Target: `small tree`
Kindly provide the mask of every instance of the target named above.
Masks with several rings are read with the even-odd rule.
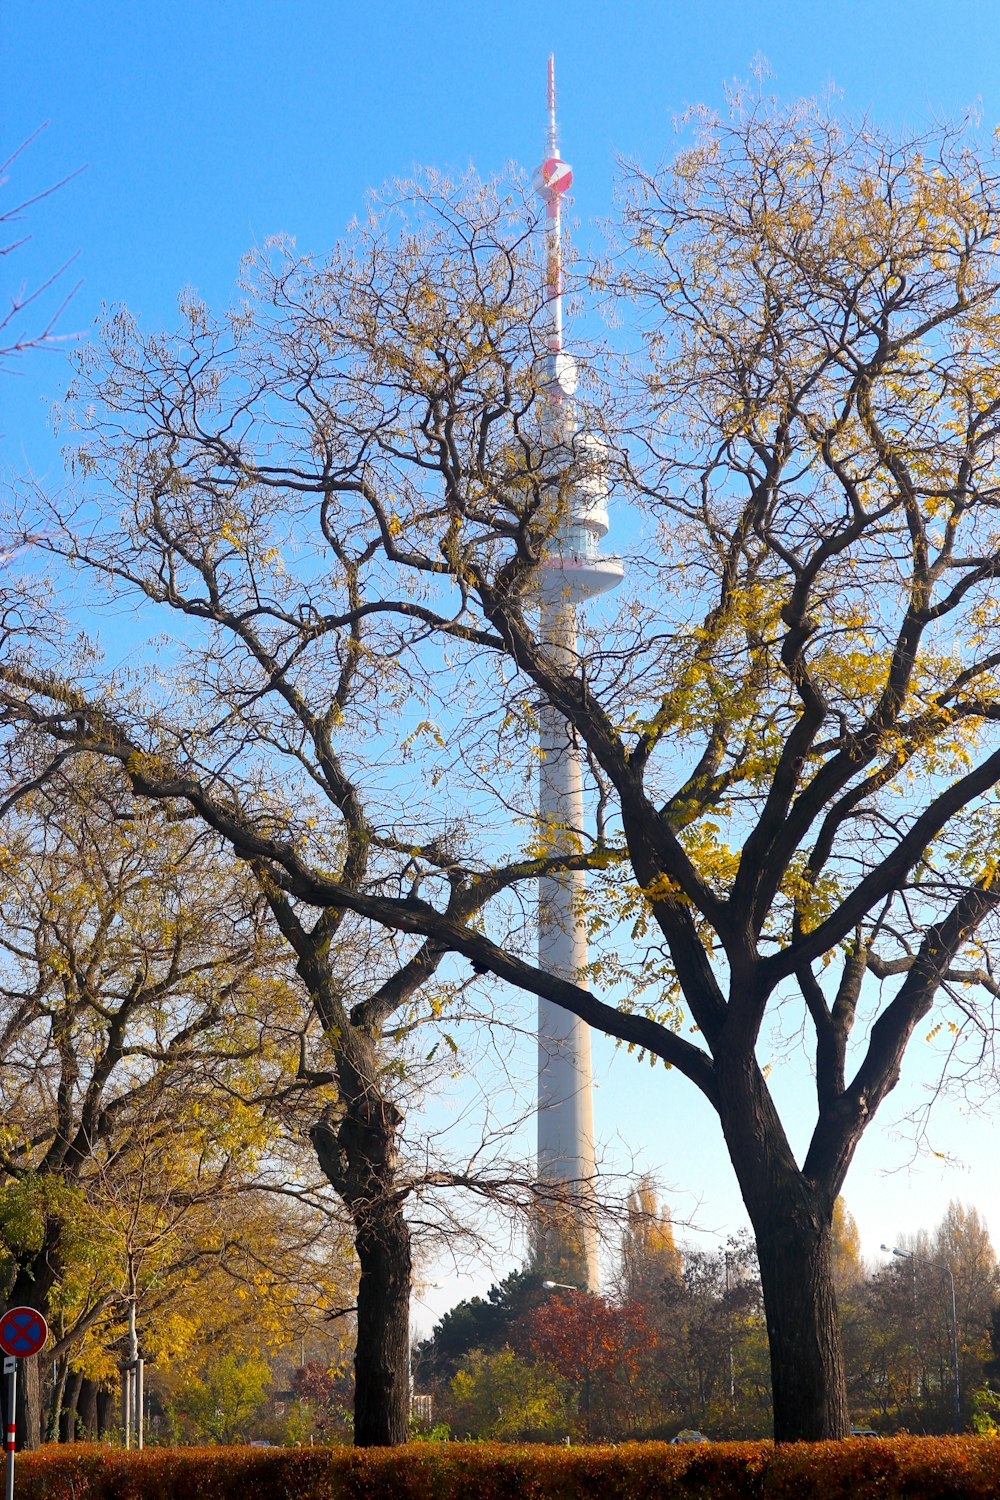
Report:
[[[525,1315],[514,1336],[517,1344],[562,1376],[573,1388],[586,1439],[623,1435],[634,1427],[638,1378],[644,1355],[656,1338],[642,1308],[637,1302],[617,1302],[583,1291],[571,1294],[556,1292]]]
[[[125,787],[95,764],[47,776],[8,818],[0,861],[0,1095],[6,1126],[0,1145],[1,1289],[7,1300],[38,1306],[54,1332],[49,1354],[57,1369],[48,1426],[57,1435],[72,1368],[114,1378],[129,1308],[136,1310],[148,1353],[168,1359],[199,1334],[189,1309],[200,1293],[219,1312],[226,1300],[218,1270],[237,1272],[236,1243],[255,1258],[254,1276],[272,1308],[300,1305],[294,1275],[320,1243],[328,1264],[308,1266],[309,1300],[325,1311],[352,1299],[341,1236],[302,1130],[314,1116],[317,1088],[297,1075],[297,1052],[308,1028],[302,997],[252,881],[215,851],[209,860],[200,831],[132,802]],[[40,1394],[33,1387],[21,1431],[30,1444],[41,1440]],[[267,1195],[281,1192],[281,1206],[268,1223]]]
[[[566,1387],[552,1368],[543,1362],[525,1360],[505,1346],[494,1353],[475,1349],[466,1358],[450,1383],[450,1399],[445,1407],[452,1430],[458,1436],[501,1440],[557,1438],[569,1424]]]
[[[230,1445],[247,1439],[251,1434],[271,1381],[271,1373],[267,1365],[259,1361],[241,1359],[229,1354],[215,1356],[208,1362],[201,1377],[190,1380],[176,1398],[176,1409],[195,1440]]]
[[[872,1384],[885,1422],[915,1430],[949,1432],[954,1426],[954,1352],[949,1271],[954,1280],[960,1407],[963,1420],[968,1421],[989,1365],[991,1316],[1000,1287],[1000,1273],[989,1235],[976,1210],[953,1201],[941,1223],[931,1233],[924,1230],[899,1241],[911,1258],[899,1258],[878,1269],[867,1287],[867,1314]]]
[[[485,1298],[477,1296],[459,1303],[444,1314],[428,1338],[415,1349],[415,1366],[421,1381],[451,1379],[464,1358],[477,1348],[493,1354],[510,1343],[514,1327],[534,1308],[548,1300],[548,1293],[543,1287],[540,1273],[523,1270],[513,1272],[501,1282],[491,1286]]]
[[[658,1204],[654,1182],[649,1176],[643,1176],[630,1196],[627,1208],[627,1224],[622,1238],[620,1281],[625,1299],[647,1303],[655,1299],[666,1282],[680,1277],[683,1266],[682,1256],[675,1243],[672,1224],[666,1206]]]

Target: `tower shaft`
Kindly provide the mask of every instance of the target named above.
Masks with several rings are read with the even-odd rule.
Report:
[[[579,670],[576,604],[618,586],[624,573],[620,560],[600,554],[599,541],[607,533],[608,449],[598,434],[582,430],[573,397],[577,382],[576,362],[563,349],[563,285],[561,199],[572,183],[572,170],[558,155],[555,107],[554,60],[549,57],[547,154],[533,180],[545,204],[546,255],[547,353],[539,395],[543,471],[549,483],[555,525],[539,569],[539,639],[559,667],[570,673]],[[542,999],[538,1016],[538,1179],[552,1206],[540,1206],[536,1226],[536,1260],[555,1279],[597,1291],[598,1269],[595,1219],[595,1161],[589,1028],[567,1012]],[[549,848],[556,854],[574,853],[582,846],[584,810],[582,762],[574,731],[555,708],[542,709],[540,731],[539,820]],[[548,972],[581,985],[586,984],[587,946],[584,916],[585,876],[579,872],[566,872],[540,880],[538,929],[539,963]]]
[[[538,1171],[541,1187],[561,1192],[567,1202],[540,1209],[536,1250],[540,1264],[556,1278],[596,1291],[599,1286],[597,1240],[593,1214],[595,1168],[590,1033],[586,1023],[543,998],[538,1001]],[[541,710],[538,802],[540,819],[553,852],[571,853],[580,847],[583,825],[582,765],[576,737],[561,714],[547,705]],[[567,872],[540,880],[538,931],[539,964],[545,971],[574,982],[586,984],[587,942],[582,910],[586,882],[583,872]],[[543,605],[540,626],[542,637],[553,655],[569,668],[577,659],[576,605],[565,599]]]

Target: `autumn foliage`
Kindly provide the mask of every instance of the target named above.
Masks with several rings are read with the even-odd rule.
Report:
[[[545,1362],[581,1391],[583,1428],[588,1437],[603,1435],[601,1423],[595,1420],[599,1408],[606,1414],[618,1408],[619,1432],[624,1414],[619,1408],[633,1405],[628,1397],[635,1395],[643,1363],[643,1355],[655,1338],[642,1306],[633,1301],[613,1302],[601,1296],[575,1293],[554,1296],[528,1313],[517,1331],[517,1341],[525,1353]]]
[[[766,1496],[770,1500],[821,1500],[878,1493],[882,1500],[991,1500],[1000,1490],[1000,1440],[977,1438],[901,1438],[774,1446],[770,1443],[707,1445],[675,1448],[661,1444],[573,1448],[550,1446],[513,1447],[490,1444],[410,1444],[403,1448],[358,1450],[151,1449],[129,1454],[103,1448],[50,1449],[19,1459],[15,1500],[196,1500],[372,1500],[538,1500],[701,1500],[736,1500]]]
[[[410,1242],[396,1165],[410,1088],[387,1044],[447,956],[597,1028],[686,1080],[715,1114],[753,1228],[769,1343],[775,1433],[784,1441],[848,1435],[850,1406],[834,1275],[834,1208],[861,1142],[924,1036],[958,1077],[976,1078],[996,1025],[993,955],[1000,926],[1000,168],[992,144],[946,124],[909,137],[835,118],[828,99],[781,107],[758,82],[729,91],[725,113],[692,109],[672,162],[625,168],[611,251],[585,274],[620,329],[587,361],[576,409],[581,445],[551,442],[541,357],[551,334],[523,181],[423,174],[383,192],[322,263],[279,241],[250,256],[229,311],[216,315],[186,294],[174,332],[151,331],[117,308],[81,359],[62,421],[78,430],[72,491],[19,496],[6,524],[82,603],[90,589],[159,632],[138,666],[102,666],[96,640],[74,656],[26,592],[0,663],[0,715],[15,737],[45,731],[45,755],[106,757],[181,827],[203,826],[256,881],[317,1009],[343,1111],[311,1134],[325,1174],[351,1215],[359,1261],[356,1439],[392,1443],[405,1436]],[[629,557],[626,579],[568,656],[538,628],[542,583],[587,477],[582,454],[604,453]],[[530,745],[549,711],[581,748],[588,815],[571,859],[538,810]],[[585,985],[534,961],[533,883],[570,874],[588,881],[579,912],[591,945]],[[811,1122],[796,1112],[793,1146],[765,1057],[775,1038],[800,1036],[814,1099]],[[334,963],[339,942],[361,932],[378,987],[361,1002]]]
[[[610,1375],[625,1368],[637,1369],[640,1354],[652,1337],[643,1308],[636,1303],[614,1303],[600,1296],[575,1294],[567,1297],[557,1296],[532,1310],[525,1319],[523,1339],[530,1352],[554,1366],[568,1380],[579,1381],[589,1376]]]

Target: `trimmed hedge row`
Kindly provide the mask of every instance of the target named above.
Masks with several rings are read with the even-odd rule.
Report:
[[[416,1443],[392,1450],[310,1449],[150,1449],[134,1454],[95,1445],[47,1448],[17,1459],[15,1500],[846,1500],[877,1495],[880,1500],[995,1500],[1000,1494],[1000,1439],[971,1437],[868,1439],[774,1448],[771,1443],[732,1443],[679,1447],[655,1443],[573,1448],[490,1444]]]

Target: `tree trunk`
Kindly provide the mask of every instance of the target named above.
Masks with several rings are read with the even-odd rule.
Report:
[[[832,1220],[834,1196],[818,1187],[800,1171],[764,1079],[755,1062],[737,1054],[731,1059],[722,1054],[719,1072],[719,1112],[727,1144],[755,1234],[769,1340],[775,1442],[814,1441],[847,1437],[850,1430],[844,1359],[832,1268]]]
[[[409,1416],[409,1308],[411,1265],[410,1233],[396,1191],[397,1135],[403,1119],[392,1103],[370,1089],[347,1103],[346,1112],[337,1127],[326,1117],[313,1128],[312,1137],[322,1169],[346,1205],[354,1225],[354,1240],[360,1268],[355,1366],[354,1443],[358,1446],[393,1446],[406,1442]]]
[[[67,1383],[69,1375],[69,1356],[65,1353],[58,1362],[50,1393],[49,1410],[47,1425],[47,1440],[51,1442],[61,1441],[61,1430]]]
[[[43,1414],[39,1362],[41,1355],[18,1359],[16,1403],[16,1443],[17,1451],[38,1449],[42,1444]]]
[[[117,1393],[99,1386],[96,1391],[96,1435],[99,1440],[114,1437],[117,1429],[118,1416],[117,1409]]]
[[[7,1301],[8,1307],[25,1306],[33,1308],[48,1319],[50,1295],[58,1280],[61,1266],[61,1228],[54,1220],[48,1220],[41,1249],[19,1264]],[[43,1414],[39,1359],[45,1358],[44,1354],[19,1361],[17,1388],[17,1450],[39,1448],[43,1438]]]
[[[355,1365],[354,1441],[357,1446],[385,1446],[406,1442],[409,1412],[409,1310],[411,1259],[409,1229],[398,1206],[390,1205],[386,1210],[365,1213],[363,1224],[356,1226],[355,1244],[360,1264]]]
[[[59,1440],[64,1443],[74,1443],[77,1439],[77,1413],[83,1382],[82,1372],[76,1370],[69,1379],[61,1414],[61,1418]]]
[[[96,1441],[98,1436],[98,1384],[94,1381],[84,1377],[77,1397],[76,1406],[78,1417],[78,1431],[83,1440]]]
[[[15,1439],[17,1451],[37,1449],[41,1445],[43,1433],[43,1413],[39,1363],[41,1356],[37,1355],[17,1359],[15,1409],[14,1417],[16,1430]],[[6,1377],[0,1377],[2,1389],[3,1420],[5,1429],[9,1419],[7,1404],[8,1383]],[[10,1307],[32,1305],[12,1299],[7,1302]]]
[[[817,1213],[802,1214],[800,1196],[776,1194],[770,1222],[755,1231],[769,1339],[776,1442],[811,1441],[848,1436],[850,1424],[840,1326],[832,1273],[832,1229]]]

